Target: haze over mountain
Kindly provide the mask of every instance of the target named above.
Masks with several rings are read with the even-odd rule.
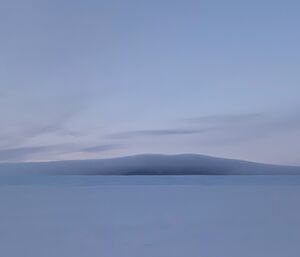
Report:
[[[54,162],[24,163],[4,163],[0,164],[0,174],[43,174],[66,175],[300,175],[300,167],[294,166],[271,165],[245,161],[219,158],[202,155],[191,154],[169,155],[164,155],[146,154],[110,159],[88,160],[60,161]]]

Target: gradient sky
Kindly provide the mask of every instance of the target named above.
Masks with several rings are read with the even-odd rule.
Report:
[[[300,49],[300,2],[295,0],[254,0],[250,1],[192,0],[150,0],[71,0],[0,0],[0,115],[1,119],[0,142],[0,161],[29,161],[98,158],[103,158],[144,153],[195,153],[273,163],[300,164]]]

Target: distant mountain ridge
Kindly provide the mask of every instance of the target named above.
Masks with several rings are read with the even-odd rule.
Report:
[[[37,174],[70,175],[300,175],[300,167],[296,166],[271,165],[245,161],[212,157],[203,155],[191,154],[170,155],[149,154],[139,155],[109,159],[89,160],[58,161],[50,162],[28,163],[0,163],[0,174]]]

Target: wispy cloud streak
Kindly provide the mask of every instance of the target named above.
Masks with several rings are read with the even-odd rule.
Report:
[[[116,144],[106,144],[108,145],[104,145],[89,147],[80,149],[81,152],[95,153],[99,152],[103,152],[116,149],[120,148],[120,145]]]
[[[30,157],[31,157],[36,154],[40,154],[42,153],[49,152],[57,150],[62,146],[60,145],[56,145],[52,146],[41,146],[25,147],[15,148],[1,149],[0,152],[0,161],[18,161],[25,160]]]
[[[190,135],[206,133],[207,129],[201,129],[203,128],[199,129],[170,129],[150,130],[137,130],[122,132],[111,135],[111,137],[116,138],[126,138],[145,137],[158,137],[171,136]]]

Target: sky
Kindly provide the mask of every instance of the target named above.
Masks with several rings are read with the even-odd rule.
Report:
[[[300,1],[254,0],[250,1],[194,0],[179,1],[175,0],[84,0],[0,0],[0,162],[38,161],[107,158],[136,154],[151,153],[175,154],[182,153],[194,153],[270,163],[300,165],[300,77],[299,73],[300,61]]]

